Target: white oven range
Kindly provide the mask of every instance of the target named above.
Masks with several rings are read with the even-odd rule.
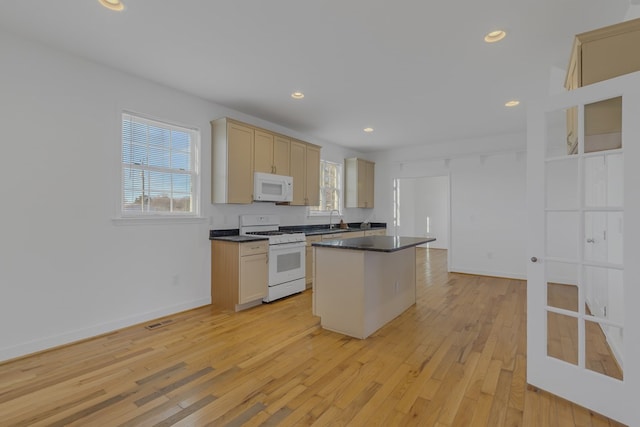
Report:
[[[258,235],[267,236],[269,240],[268,261],[269,276],[268,281],[268,295],[262,301],[270,302],[305,290],[305,269],[306,237],[304,233],[286,232],[279,230],[279,217],[275,215],[240,215],[240,235]]]

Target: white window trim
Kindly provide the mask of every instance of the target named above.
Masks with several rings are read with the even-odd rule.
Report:
[[[173,223],[203,223],[207,220],[202,215],[201,172],[201,133],[199,128],[150,116],[150,115],[138,113],[123,109],[118,116],[119,120],[118,146],[118,159],[119,187],[116,214],[112,221],[116,225],[168,224]],[[123,121],[125,114],[133,117],[167,126],[192,131],[192,151],[191,160],[193,165],[192,178],[193,211],[189,213],[151,212],[125,212],[123,208],[124,198],[123,165],[122,158],[122,131]]]
[[[322,180],[322,162],[339,165],[341,169],[341,172],[339,177],[340,181],[340,193],[338,210],[338,216],[342,217],[344,209],[344,164],[323,159],[321,159],[320,166],[321,169],[320,174],[320,179]],[[308,207],[307,212],[307,217],[327,217],[327,218],[331,216],[331,211],[321,210],[316,210],[312,207]],[[322,187],[320,187],[320,191],[322,192]]]

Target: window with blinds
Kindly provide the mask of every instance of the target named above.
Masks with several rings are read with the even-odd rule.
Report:
[[[198,168],[199,131],[154,120],[128,113],[122,114],[122,199],[121,210],[122,216],[197,216],[199,207],[198,192],[199,179]]]
[[[343,181],[342,176],[343,164],[331,162],[324,160],[320,160],[320,205],[309,208],[309,215],[329,215],[331,211],[337,211],[342,215],[342,203]]]

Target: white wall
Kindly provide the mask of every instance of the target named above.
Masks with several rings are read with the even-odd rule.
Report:
[[[451,270],[468,273],[520,278],[526,278],[526,256],[525,251],[527,223],[525,196],[526,179],[525,172],[526,159],[522,153],[508,153],[476,158],[455,159],[451,163],[451,186],[452,190],[451,205]]]
[[[276,207],[272,204],[241,206],[215,206],[210,204],[210,120],[224,116],[230,116],[323,145],[323,158],[335,161],[358,153],[317,141],[180,92],[29,41],[0,32],[0,56],[2,60],[2,77],[0,81],[0,125],[3,143],[0,164],[2,219],[0,226],[0,361],[210,303],[210,254],[208,234],[210,228],[238,228],[237,214],[275,211],[283,215],[283,224],[307,223],[305,208]],[[201,132],[202,184],[202,220],[188,223],[164,223],[123,225],[114,221],[120,197],[120,113],[124,109],[199,128]],[[357,221],[370,213],[356,208],[345,215],[345,219]]]
[[[430,248],[448,249],[449,245],[449,176],[438,176],[436,177],[425,177],[416,179],[415,204],[415,235],[435,237],[437,240],[426,245]]]
[[[448,212],[449,206],[449,180],[447,176],[437,177],[407,178],[399,179],[400,201],[399,217],[401,223],[395,230],[395,235],[406,236],[425,236],[434,237],[438,240],[423,246],[433,248],[448,249],[449,233],[448,228],[449,216]],[[427,218],[429,218],[429,230],[427,230]]]
[[[399,224],[394,231],[394,234],[400,236],[416,236],[415,225],[415,216],[416,218],[415,206],[416,202],[415,197],[416,179],[412,178],[399,179],[400,204],[399,215]]]
[[[465,140],[444,142],[439,144],[380,152],[375,153],[376,169],[376,213],[381,220],[392,223],[392,183],[394,178],[429,177],[450,175],[450,221],[451,239],[449,243],[450,271],[518,278],[526,278],[525,241],[526,237],[525,184],[526,175],[525,134],[510,134]]]

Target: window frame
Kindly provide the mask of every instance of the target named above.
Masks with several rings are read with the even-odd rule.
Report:
[[[344,163],[336,162],[324,159],[320,159],[320,172],[319,176],[320,196],[320,206],[310,206],[308,209],[308,217],[320,217],[324,216],[329,217],[331,214],[331,210],[317,209],[323,206],[322,199],[323,201],[324,177],[324,172],[325,164],[335,165],[339,170],[337,171],[338,183],[338,187],[329,187],[332,188],[336,188],[338,195],[338,215],[342,217],[344,208]]]
[[[119,162],[120,186],[118,208],[118,212],[115,219],[124,222],[131,220],[132,223],[138,223],[145,220],[152,220],[156,222],[160,220],[168,222],[179,221],[194,221],[198,222],[202,221],[201,210],[201,164],[200,160],[201,134],[199,128],[138,113],[122,110],[120,115],[119,152]],[[191,200],[191,212],[177,211],[134,211],[125,209],[125,170],[132,167],[141,171],[158,172],[171,174],[179,171],[190,174],[191,186],[190,196]],[[189,161],[191,166],[189,170],[173,169],[169,167],[153,166],[125,163],[124,158],[125,140],[123,136],[126,119],[165,130],[184,132],[188,133],[190,137]]]

